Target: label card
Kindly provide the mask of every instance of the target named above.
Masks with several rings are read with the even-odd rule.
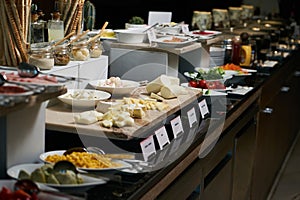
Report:
[[[149,157],[156,153],[155,145],[153,135],[150,136],[144,140],[140,142],[140,145],[142,150],[143,156],[145,161],[148,161]]]
[[[192,109],[187,112],[187,114],[189,122],[190,128],[192,128],[193,124],[197,122],[197,117],[195,112],[195,108],[193,107]]]
[[[147,31],[147,34],[150,45],[152,42],[152,41],[156,40],[156,34],[154,30],[155,29],[151,29]]]
[[[155,131],[155,134],[157,138],[161,151],[162,150],[164,146],[170,143],[169,139],[165,126],[164,126],[159,129]]]
[[[198,104],[202,118],[203,120],[208,113],[209,115],[209,110],[205,99],[203,99],[203,100],[198,103]]]
[[[184,132],[181,119],[180,116],[177,116],[177,117],[173,119],[170,121],[174,137],[175,138],[177,138],[180,134]]]

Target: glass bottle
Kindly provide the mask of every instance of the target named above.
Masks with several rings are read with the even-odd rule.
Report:
[[[52,18],[48,23],[48,41],[50,42],[54,40],[59,40],[63,38],[64,36],[64,24],[62,20],[60,20],[60,17],[61,15],[59,11],[56,11],[52,13],[51,12]]]
[[[240,36],[235,36],[234,38],[233,36],[232,43],[232,51],[231,62],[236,65],[240,65],[241,57],[240,59],[241,47],[241,41]]]
[[[45,42],[44,37],[44,23],[38,21],[38,13],[36,12],[32,12],[31,15],[31,42],[29,43],[38,43]]]
[[[225,39],[223,42],[223,48],[225,48],[224,63],[224,64],[231,63],[232,51],[232,39]]]
[[[50,43],[45,43],[45,42],[43,43],[37,43],[31,44],[29,54],[29,63],[38,67],[41,69],[43,69],[48,70],[53,68],[54,64],[54,59],[51,46]]]

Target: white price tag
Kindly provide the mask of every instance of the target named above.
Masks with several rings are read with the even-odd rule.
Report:
[[[177,116],[177,117],[170,121],[174,137],[175,138],[177,138],[179,135],[180,134],[184,132],[181,119],[180,116]]]
[[[152,41],[156,40],[156,34],[154,30],[155,29],[151,29],[147,31],[147,34],[150,45],[152,42]]]
[[[159,129],[155,131],[155,134],[157,138],[161,151],[165,145],[170,143],[167,132],[165,128],[165,126],[164,126]]]
[[[143,156],[145,161],[148,161],[149,157],[154,154],[156,153],[155,145],[153,135],[150,136],[144,140],[140,142],[140,145],[142,150]]]
[[[187,114],[189,122],[190,128],[192,128],[193,124],[197,122],[197,118],[194,106],[193,108],[188,111]]]
[[[202,118],[203,120],[205,117],[205,115],[209,114],[209,110],[205,99],[203,99],[203,100],[198,103],[198,104]]]
[[[182,31],[184,34],[188,34],[189,32],[189,25],[188,24],[183,24],[182,27],[181,25]]]

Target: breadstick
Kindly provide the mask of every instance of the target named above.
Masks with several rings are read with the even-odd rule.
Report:
[[[63,11],[62,19],[65,23],[67,18],[68,19],[67,17],[69,16],[70,9],[72,4],[72,1],[71,0],[67,0],[67,2],[64,7],[63,10]]]
[[[76,11],[78,3],[78,0],[75,0],[73,4],[71,6],[71,12],[67,21],[65,28],[65,34],[69,34],[67,33],[72,32],[72,29],[69,29],[70,24],[74,19],[74,14]],[[66,32],[67,31],[69,32]]]
[[[22,59],[22,60],[26,61],[27,59],[27,54],[24,47],[25,45],[25,43],[22,32],[18,27],[16,22],[14,18],[14,11],[15,11],[13,7],[11,6],[15,6],[14,1],[12,0],[5,0],[5,9],[8,17],[8,21],[10,24],[11,29],[12,27],[12,31],[10,32],[14,33],[13,36],[16,46],[20,51]]]
[[[2,22],[3,38],[3,44],[4,50],[3,48],[4,54],[3,66],[4,65],[6,65],[11,66],[12,64],[10,56],[10,51],[8,47],[7,40],[7,34],[10,32],[8,31],[3,32],[5,31],[3,30],[9,30],[9,27],[7,25],[7,20],[5,13],[5,5],[4,1],[0,1],[0,8],[2,8],[1,11],[1,18],[3,19]]]
[[[82,21],[82,14],[84,2],[84,0],[81,0],[79,7],[79,13],[78,11],[79,19],[77,25],[77,33],[80,33],[82,30],[81,31],[82,27],[81,25]]]

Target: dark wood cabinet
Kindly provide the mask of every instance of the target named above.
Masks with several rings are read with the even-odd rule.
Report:
[[[255,149],[256,133],[256,116],[254,116],[246,125],[236,136],[234,141],[233,168],[233,175],[232,196],[231,200],[244,200],[249,199],[250,195],[250,186],[252,181],[252,177],[254,158]]]
[[[292,60],[283,65],[278,72],[267,81],[263,88],[262,93],[257,133],[257,144],[255,156],[255,161],[251,193],[252,199],[259,200],[265,200],[269,193],[273,183],[279,171],[287,153],[299,129],[299,124],[297,121],[297,116],[300,112],[299,105],[299,73],[297,69],[296,61],[298,60],[295,55]]]

